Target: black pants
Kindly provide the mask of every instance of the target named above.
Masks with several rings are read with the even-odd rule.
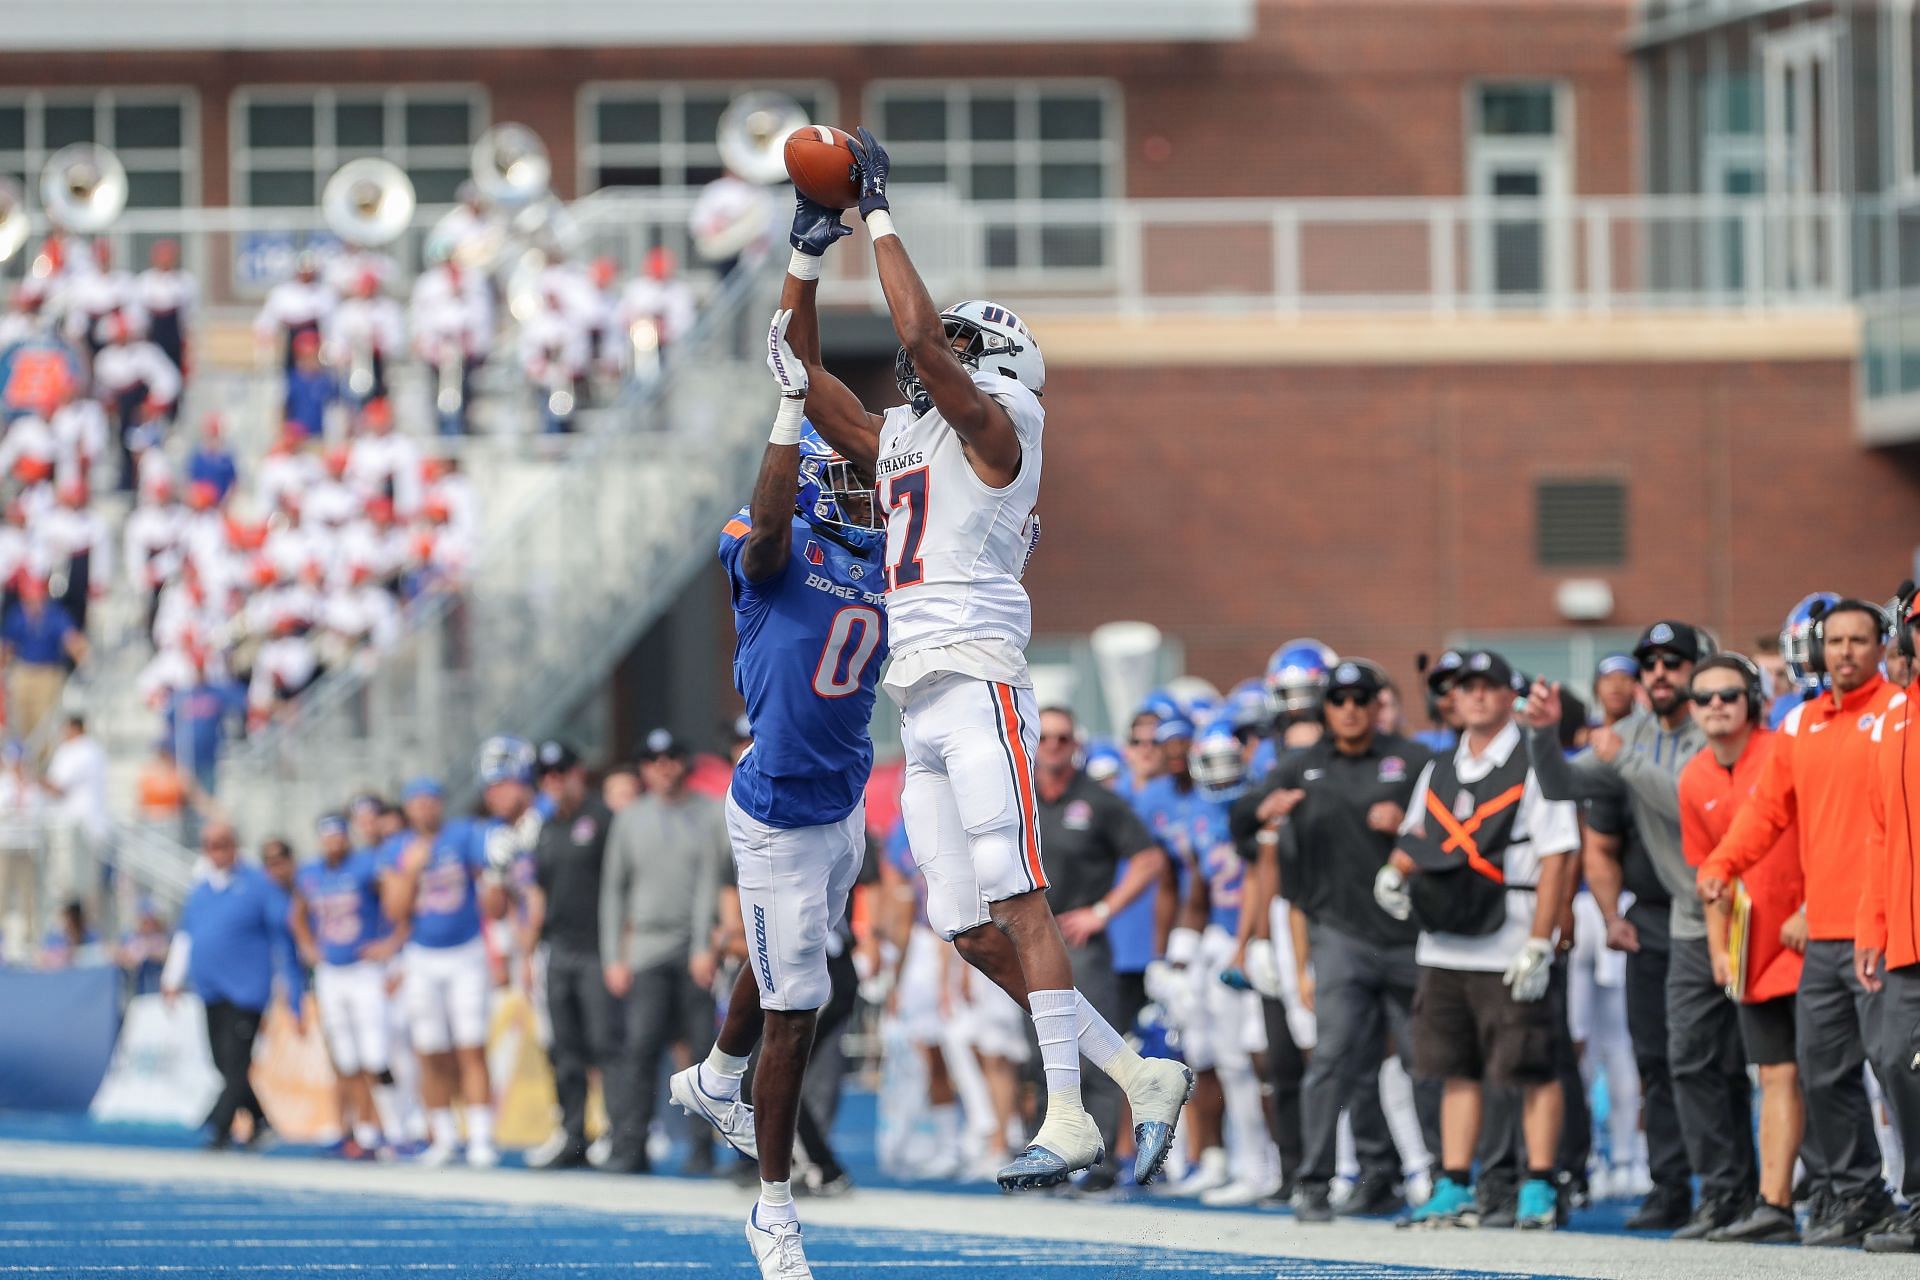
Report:
[[[683,956],[634,973],[632,985],[620,1008],[621,1045],[605,1071],[610,1118],[613,1127],[612,1160],[621,1163],[634,1162],[644,1165],[647,1137],[659,1100],[661,1058],[675,1041],[683,1041],[698,1055],[711,1045],[715,1032],[714,1004],[710,994],[693,982]],[[688,1117],[689,1163],[697,1167],[712,1164],[711,1130],[702,1118]]]
[[[1636,902],[1626,915],[1637,931],[1640,950],[1627,954],[1625,991],[1629,1034],[1642,1091],[1643,1118],[1652,1180],[1657,1186],[1691,1191],[1692,1167],[1682,1134],[1669,1064],[1666,984],[1670,958],[1668,904]]]
[[[1298,1176],[1303,1183],[1326,1183],[1334,1176],[1338,1116],[1352,1105],[1363,1082],[1371,1082],[1372,1109],[1379,1111],[1378,1075],[1385,1051],[1397,1052],[1411,1077],[1413,1057],[1409,1027],[1418,971],[1412,945],[1382,949],[1334,927],[1314,925],[1310,934],[1315,979],[1317,1042],[1299,1094],[1306,1141]],[[1415,1084],[1416,1107],[1427,1146],[1436,1154],[1439,1149],[1439,1082],[1421,1081]],[[1362,1178],[1399,1179],[1402,1161],[1389,1136],[1386,1143],[1360,1155]],[[1355,1132],[1357,1147],[1364,1121]]]
[[[1817,1147],[1821,1162],[1828,1170],[1833,1194],[1847,1199],[1881,1188],[1881,1156],[1861,1067],[1867,1062],[1867,1044],[1879,1042],[1879,998],[1869,996],[1858,984],[1853,967],[1853,943],[1845,940],[1809,941],[1796,1001],[1796,1046],[1801,1086],[1806,1102],[1806,1144]]]
[[[1752,1090],[1739,1031],[1738,1009],[1714,980],[1708,943],[1703,939],[1673,939],[1667,985],[1668,1056],[1679,1109],[1681,1132],[1703,1195],[1747,1196],[1757,1184],[1757,1163],[1752,1140]],[[1863,1057],[1854,1058],[1855,1088],[1864,1092],[1858,1076]],[[1867,1142],[1874,1146],[1871,1124],[1867,1125]],[[1849,944],[1846,959],[1850,973],[1852,954]],[[1879,1169],[1876,1145],[1873,1168]],[[1810,1131],[1816,1118],[1809,1116]]]
[[[1111,947],[1103,935],[1096,934],[1082,947],[1068,949],[1075,988],[1090,1005],[1118,1031],[1121,1027],[1121,1003],[1119,981],[1113,970]],[[1083,1103],[1098,1127],[1109,1155],[1116,1150],[1120,1112],[1123,1096],[1121,1090],[1105,1073],[1085,1062],[1082,1072]],[[1036,1041],[1030,1062],[1042,1062]]]
[[[1877,1044],[1869,1046],[1875,1070],[1888,1101],[1893,1123],[1901,1137],[1903,1160],[1900,1176],[1900,1191],[1912,1203],[1920,1203],[1920,1076],[1910,1069],[1920,1044],[1920,964],[1886,973],[1885,988],[1878,998],[1880,1005]]]
[[[1261,1006],[1268,1042],[1266,1056],[1267,1085],[1273,1110],[1273,1136],[1283,1171],[1291,1176],[1299,1167],[1303,1157],[1305,1138],[1302,1113],[1302,1089],[1307,1068],[1306,1057],[1293,1040],[1283,1001],[1262,997]],[[1384,1128],[1384,1113],[1380,1124]]]
[[[230,1133],[235,1115],[244,1110],[254,1119],[256,1133],[266,1126],[266,1118],[249,1080],[254,1045],[263,1016],[261,1011],[245,1009],[226,1001],[208,1003],[205,1011],[210,1050],[214,1065],[223,1080],[223,1087],[206,1122],[216,1138],[224,1138]]]
[[[550,948],[547,959],[545,984],[548,1015],[553,1034],[552,1059],[556,1091],[570,1150],[586,1149],[586,1116],[589,1070],[604,1067],[611,1060],[614,1034],[615,1003],[605,986],[599,954]]]

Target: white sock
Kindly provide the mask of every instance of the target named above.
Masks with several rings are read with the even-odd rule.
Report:
[[[431,1108],[428,1114],[429,1131],[434,1145],[442,1147],[452,1147],[458,1145],[459,1138],[458,1129],[452,1109],[448,1107]]]
[[[743,1078],[749,1062],[749,1057],[726,1054],[716,1044],[699,1068],[697,1079],[701,1088],[715,1098],[736,1099],[740,1096]]]
[[[400,1104],[395,1086],[375,1084],[372,1088],[374,1105],[382,1133],[390,1143],[403,1141],[404,1133]]]
[[[763,1226],[770,1226],[778,1222],[796,1222],[797,1218],[789,1179],[777,1182],[762,1180],[761,1191],[756,1212],[756,1219]]]
[[[929,1112],[934,1134],[943,1150],[950,1150],[958,1144],[962,1131],[963,1115],[958,1102],[931,1106]]]
[[[1080,1083],[1080,1050],[1077,1035],[1079,995],[1070,988],[1061,990],[1033,991],[1029,992],[1029,1003],[1043,1062],[1048,1093],[1052,1095],[1068,1093],[1078,1096]]]
[[[355,1141],[362,1149],[372,1150],[378,1147],[380,1143],[380,1129],[372,1123],[360,1122],[353,1125],[353,1133]]]
[[[493,1126],[493,1117],[489,1107],[468,1105],[465,1110],[469,1146],[490,1148],[492,1144]]]
[[[1116,1029],[1081,994],[1078,998],[1078,1048],[1085,1057],[1124,1089],[1130,1082],[1143,1060],[1126,1042]]]

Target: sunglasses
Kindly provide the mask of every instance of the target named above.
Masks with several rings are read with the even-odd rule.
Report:
[[[1043,733],[1039,735],[1040,743],[1071,744],[1075,742],[1075,736],[1071,733]]]
[[[1326,704],[1333,707],[1364,706],[1369,704],[1374,700],[1373,695],[1357,690],[1334,690],[1325,696]]]
[[[1697,706],[1706,707],[1716,702],[1729,706],[1746,699],[1745,691],[1738,689],[1720,689],[1708,691],[1695,691],[1690,694],[1690,700]]]
[[[1644,673],[1650,673],[1658,669],[1673,672],[1681,671],[1689,664],[1689,660],[1674,654],[1663,652],[1654,652],[1639,660],[1639,669]]]
[[[1133,747],[1151,747],[1155,745],[1155,740],[1150,737],[1133,737],[1129,739],[1129,745]]]

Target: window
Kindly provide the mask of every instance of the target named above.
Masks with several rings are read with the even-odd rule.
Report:
[[[485,93],[459,85],[396,89],[242,89],[234,95],[232,188],[234,204],[256,207],[313,207],[327,179],[344,161],[364,156],[381,156],[401,166],[413,181],[421,205],[453,203],[457,187],[469,175],[471,146],[488,124]]]
[[[1544,297],[1563,294],[1571,277],[1564,208],[1571,191],[1571,93],[1554,82],[1496,82],[1470,85],[1467,116],[1471,129],[1468,151],[1467,191],[1474,197],[1506,203],[1475,211],[1472,227],[1472,269],[1475,292],[1488,299],[1508,295],[1527,306]]]
[[[1122,193],[1123,132],[1118,88],[1107,82],[1079,82],[935,84],[915,81],[884,84],[871,89],[866,112],[893,159],[892,183],[947,185],[962,199],[975,202],[1102,201]],[[989,270],[1042,269],[1051,271],[1102,268],[1110,255],[1105,221],[1091,215],[1086,221],[1010,213],[1004,220],[992,217],[982,229],[981,261]]]
[[[1623,482],[1611,480],[1558,480],[1540,482],[1536,488],[1536,556],[1542,567],[1619,565],[1625,563],[1626,537],[1625,525],[1626,489]]]
[[[749,88],[766,88],[789,95],[798,102],[811,120],[829,119],[834,113],[834,96],[830,85],[812,83],[760,85],[694,84],[596,84],[582,89],[579,108],[580,188],[583,193],[606,187],[674,187],[702,185],[723,174],[717,139],[720,119],[730,101]]]

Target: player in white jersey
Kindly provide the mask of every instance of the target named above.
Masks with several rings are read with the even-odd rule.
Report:
[[[879,276],[901,344],[895,377],[908,404],[873,416],[809,354],[808,416],[841,454],[878,477],[879,502],[887,517],[886,586],[892,665],[883,684],[902,709],[906,770],[902,802],[912,856],[927,881],[929,922],[975,966],[1030,1010],[1049,1085],[1045,1122],[1026,1150],[998,1175],[1005,1190],[1052,1186],[1104,1158],[1099,1133],[1080,1100],[1079,1057],[1083,1053],[1127,1090],[1137,1127],[1136,1181],[1146,1183],[1159,1171],[1193,1076],[1176,1062],[1141,1059],[1074,989],[1068,955],[1045,898],[1032,765],[1039,717],[1024,654],[1030,631],[1030,604],[1021,584],[1041,477],[1045,366],[1033,336],[1015,314],[992,302],[969,301],[939,314],[892,226],[886,192],[888,157],[864,128],[852,151]],[[795,330],[817,326],[810,286],[796,307]],[[803,279],[819,262],[796,254],[790,273]]]

